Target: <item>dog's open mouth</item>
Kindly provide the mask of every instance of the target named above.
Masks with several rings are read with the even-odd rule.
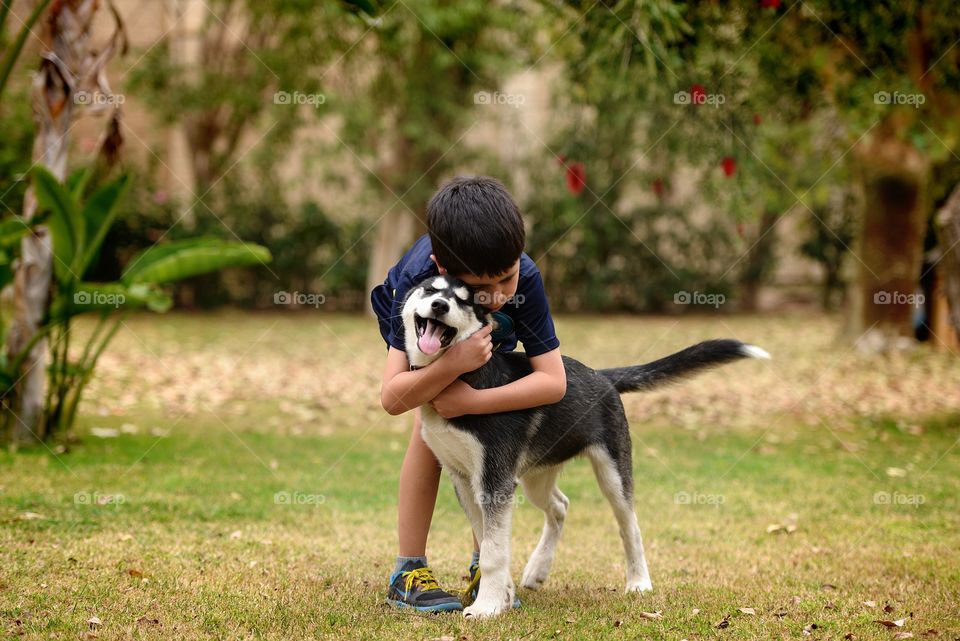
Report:
[[[433,355],[442,348],[448,346],[457,333],[456,329],[441,322],[433,318],[425,318],[415,314],[414,318],[416,329],[418,348],[426,355]]]

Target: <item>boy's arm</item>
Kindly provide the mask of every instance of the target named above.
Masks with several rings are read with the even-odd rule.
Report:
[[[492,328],[488,325],[453,347],[432,363],[422,368],[410,371],[406,353],[391,346],[389,350],[381,387],[381,404],[390,415],[397,415],[424,404],[434,398],[463,373],[479,368],[491,357],[492,345],[489,337]]]
[[[559,347],[546,353],[528,358],[534,371],[529,375],[503,386],[480,390],[474,389],[463,381],[455,380],[434,398],[431,404],[438,413],[445,418],[452,418],[465,414],[487,414],[522,409],[555,403],[564,397],[566,390],[566,377]]]

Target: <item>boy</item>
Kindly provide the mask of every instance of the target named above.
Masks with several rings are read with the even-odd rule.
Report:
[[[490,177],[457,177],[440,188],[427,205],[428,235],[422,236],[390,271],[385,282],[372,291],[371,299],[388,352],[381,390],[381,404],[392,416],[414,409],[414,428],[401,471],[398,507],[399,556],[390,580],[387,601],[397,606],[432,612],[463,609],[458,597],[440,588],[427,564],[425,549],[442,470],[420,435],[421,422],[419,406],[429,402],[443,418],[508,411],[558,402],[565,395],[566,379],[553,324],[539,271],[524,250],[525,232],[517,205],[500,182]],[[501,329],[492,335],[490,325],[453,347],[428,366],[411,372],[406,354],[401,309],[408,290],[430,275],[449,274],[465,281],[473,290],[478,302],[496,315]],[[534,370],[530,375],[502,387],[476,391],[457,377],[480,367],[491,358],[491,350],[512,351],[520,340]],[[474,537],[474,555],[470,568],[471,580],[478,570],[479,547]]]

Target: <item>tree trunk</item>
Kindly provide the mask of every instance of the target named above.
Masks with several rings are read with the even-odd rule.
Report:
[[[58,54],[56,42],[57,18],[52,15],[50,20],[43,20],[45,48],[39,71],[34,77],[32,94],[36,132],[33,149],[33,162],[47,167],[61,181],[65,177],[70,125],[73,119],[74,106],[71,75]],[[7,342],[8,357],[12,359],[25,348],[38,329],[48,302],[52,276],[52,243],[46,226],[40,226],[21,240],[21,254],[15,275],[13,320]],[[40,339],[23,362],[23,369],[11,400],[13,422],[10,435],[12,442],[22,444],[39,441],[44,437],[42,417],[45,387],[47,339]],[[25,192],[23,219],[29,222],[37,212],[37,202],[31,185]]]
[[[397,139],[392,154],[394,161],[381,169],[377,175],[386,176],[384,194],[391,202],[403,195],[402,202],[396,202],[377,224],[377,230],[367,275],[367,293],[383,282],[389,270],[419,236],[426,233],[426,207],[429,193],[436,187],[435,183],[438,172],[437,164],[440,158],[423,158],[415,153],[415,143],[401,134]],[[374,314],[368,297],[364,308],[369,315]],[[410,188],[411,176],[421,175],[413,180],[419,183]]]
[[[755,312],[759,310],[759,295],[761,287],[768,277],[773,265],[776,234],[772,230],[778,219],[778,212],[764,207],[757,231],[757,239],[749,251],[741,281],[740,310],[748,312]]]
[[[33,80],[32,95],[36,132],[33,150],[33,164],[44,166],[61,181],[66,178],[70,128],[80,108],[90,112],[113,110],[110,128],[115,126],[119,106],[106,82],[104,67],[115,52],[126,48],[126,41],[119,15],[108,2],[117,27],[109,44],[99,49],[91,48],[90,37],[94,19],[101,4],[98,0],[65,0],[53,4],[43,20],[43,46],[40,67]],[[23,351],[37,333],[48,306],[53,274],[52,240],[46,226],[37,226],[34,231],[23,238],[14,280],[13,321],[7,338],[6,351],[10,360]],[[13,443],[32,443],[46,438],[43,416],[45,394],[47,341],[42,339],[36,342],[25,359],[11,398],[7,400],[7,415],[12,418],[9,436]],[[37,202],[31,186],[25,193],[23,219],[29,221],[37,212]],[[112,138],[118,133],[110,129],[105,137],[104,148],[117,142]]]
[[[375,242],[372,252],[370,266],[367,279],[367,288],[368,292],[385,280],[388,271],[397,261],[409,247],[413,238],[413,217],[403,206],[398,204],[378,223]],[[366,305],[368,312],[372,312],[368,299]]]
[[[957,185],[946,202],[937,214],[935,219],[941,253],[939,266],[942,288],[945,293],[949,308],[948,319],[954,333],[954,337],[938,336],[937,341],[946,344],[955,344],[960,336],[960,185]]]
[[[864,197],[857,252],[859,260],[858,289],[854,296],[853,333],[860,348],[869,351],[880,351],[911,344],[913,332],[912,321],[917,305],[916,295],[923,250],[923,237],[929,209],[925,197],[929,168],[925,158],[912,146],[888,134],[881,133],[858,149],[859,171]]]

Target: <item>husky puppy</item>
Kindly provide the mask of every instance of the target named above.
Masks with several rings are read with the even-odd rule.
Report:
[[[709,340],[648,364],[595,370],[574,359],[563,356],[567,380],[566,393],[562,401],[549,405],[488,415],[466,415],[444,420],[430,405],[422,406],[422,437],[449,474],[480,546],[481,579],[476,601],[462,612],[465,617],[491,617],[511,608],[514,598],[514,586],[509,573],[512,503],[518,481],[529,501],[546,514],[543,533],[523,572],[521,586],[537,590],[547,578],[570,500],[555,485],[563,463],[580,454],[589,458],[602,492],[613,508],[626,556],[626,591],[646,591],[652,588],[633,502],[631,437],[620,394],[651,389],[705,369],[744,358],[770,358],[763,349],[734,340]],[[448,275],[430,277],[410,290],[402,308],[406,352],[412,369],[429,365],[448,349],[492,321],[489,312],[474,301],[473,293],[465,283]],[[474,388],[483,389],[505,385],[533,372],[525,353],[494,353],[484,366],[460,377]]]

